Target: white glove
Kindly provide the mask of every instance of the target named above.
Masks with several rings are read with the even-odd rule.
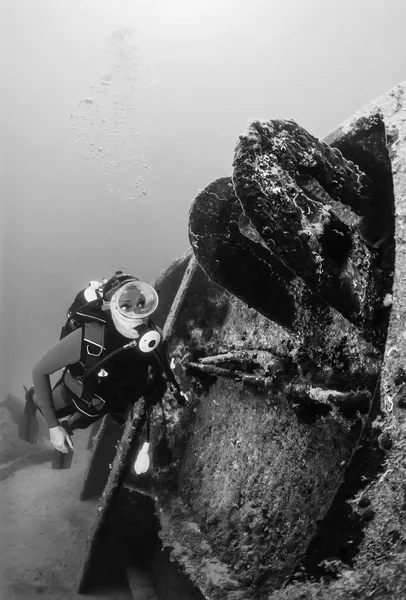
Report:
[[[144,473],[149,469],[150,463],[150,459],[148,454],[149,446],[149,442],[144,442],[143,446],[139,452],[136,460],[134,466],[135,473],[138,475]]]
[[[55,449],[63,453],[67,453],[74,450],[74,447],[70,436],[62,425],[57,426],[49,429],[50,435],[50,440]]]

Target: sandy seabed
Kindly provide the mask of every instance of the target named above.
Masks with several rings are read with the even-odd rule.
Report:
[[[129,592],[116,590],[114,594],[80,595],[76,593],[77,581],[85,554],[86,540],[93,522],[97,503],[93,501],[82,502],[79,498],[89,458],[89,452],[86,448],[88,437],[88,431],[79,431],[74,434],[75,453],[71,468],[67,470],[52,470],[50,462],[22,467],[0,482],[0,600],[32,600],[36,598],[64,600],[82,600],[86,599],[111,600],[127,600],[132,597]]]

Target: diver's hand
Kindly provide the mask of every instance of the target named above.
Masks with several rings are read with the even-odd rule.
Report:
[[[70,436],[62,425],[57,426],[49,429],[50,435],[50,440],[54,448],[60,452],[67,453],[74,450],[74,447]]]

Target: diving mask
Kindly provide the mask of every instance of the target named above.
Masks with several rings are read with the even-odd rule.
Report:
[[[151,286],[143,282],[136,280],[131,280],[123,285],[111,298],[110,307],[113,322],[116,328],[121,334],[130,339],[137,339],[140,335],[136,328],[147,323],[150,315],[156,310],[159,301],[157,291]]]

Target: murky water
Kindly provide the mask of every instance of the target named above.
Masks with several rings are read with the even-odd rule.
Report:
[[[151,118],[146,116],[145,108],[154,97],[154,81],[151,75],[151,69],[139,52],[134,32],[130,29],[121,29],[113,31],[106,48],[109,70],[95,83],[90,85],[91,95],[80,100],[75,111],[70,114],[70,127],[79,149],[77,162],[88,161],[94,170],[101,166],[104,173],[104,180],[97,185],[105,187],[117,200],[117,205],[131,203],[144,207],[149,206],[147,197],[153,186],[159,184],[148,154],[147,141],[153,129]],[[68,140],[73,136],[63,135]]]
[[[189,205],[198,192],[212,181],[232,173],[233,150],[239,135],[254,118],[293,118],[316,136],[323,136],[368,101],[404,78],[406,52],[403,29],[406,7],[400,0],[384,4],[379,0],[344,1],[329,5],[322,0],[271,2],[267,0],[155,0],[151,3],[138,0],[3,0],[1,17],[3,69],[0,120],[2,148],[1,162],[0,249],[0,402],[10,392],[22,399],[22,384],[29,385],[32,366],[58,339],[65,312],[76,292],[91,279],[100,279],[121,268],[149,282],[188,246],[187,226]],[[7,507],[17,524],[21,497]],[[16,548],[21,547],[21,530],[16,529]],[[24,485],[15,486],[16,495],[23,494]],[[14,544],[9,526],[8,544]]]

